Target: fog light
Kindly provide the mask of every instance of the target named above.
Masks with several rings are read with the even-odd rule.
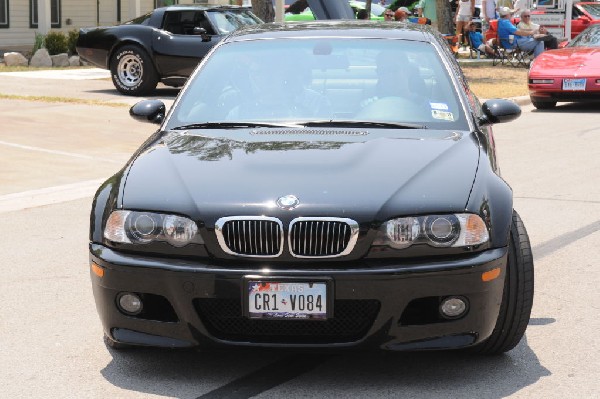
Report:
[[[467,303],[465,298],[459,297],[446,297],[442,302],[440,306],[440,312],[443,317],[448,318],[457,318],[465,314],[467,310]]]
[[[142,310],[143,306],[142,302],[139,296],[135,294],[131,293],[123,293],[118,297],[118,301],[117,301],[119,309],[123,312],[130,315],[135,315],[139,314]]]

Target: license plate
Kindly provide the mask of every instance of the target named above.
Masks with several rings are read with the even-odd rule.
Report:
[[[315,282],[280,281],[268,280],[247,280],[248,315],[250,318],[273,319],[312,319],[323,320],[327,318],[328,313],[327,282]]]
[[[564,79],[563,82],[563,90],[567,90],[571,91],[582,90],[584,91],[586,88],[586,81],[585,77],[580,79]]]

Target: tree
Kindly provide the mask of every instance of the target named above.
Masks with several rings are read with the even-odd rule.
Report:
[[[454,26],[451,9],[451,2],[447,0],[436,0],[436,8],[438,23],[438,29],[441,33],[446,34],[454,34],[455,29]]]
[[[255,15],[265,22],[273,22],[275,18],[275,12],[272,0],[251,0],[252,10]]]

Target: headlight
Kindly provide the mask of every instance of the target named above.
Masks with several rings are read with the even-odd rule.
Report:
[[[120,243],[146,244],[155,241],[164,241],[176,247],[181,247],[193,242],[202,243],[195,222],[185,217],[163,214],[144,212],[118,210],[112,212],[107,221],[104,232],[104,236],[107,240]]]
[[[479,216],[474,214],[452,214],[448,215],[434,215],[414,217],[408,217],[393,219],[383,223],[373,245],[386,245],[398,249],[406,248],[414,244],[426,244],[436,247],[461,247],[481,245],[489,240],[489,235],[485,224]]]

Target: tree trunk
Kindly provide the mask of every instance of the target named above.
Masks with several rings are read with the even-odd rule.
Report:
[[[255,15],[265,22],[273,22],[275,18],[275,11],[271,0],[251,0],[252,10]]]
[[[452,12],[451,9],[451,3],[447,0],[436,0],[436,6],[438,25],[438,30],[443,34],[454,34],[455,30]]]

